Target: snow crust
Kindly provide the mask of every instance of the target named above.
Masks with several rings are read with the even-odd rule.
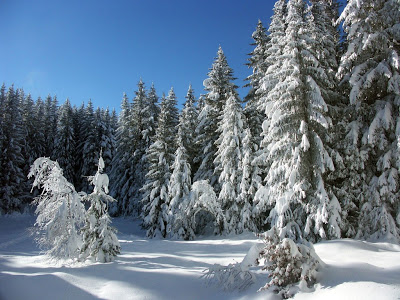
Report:
[[[250,233],[220,237],[206,237],[193,241],[146,239],[138,221],[120,218],[114,219],[113,223],[119,230],[118,236],[122,251],[112,264],[86,263],[72,264],[68,261],[57,263],[50,261],[45,255],[41,254],[29,232],[35,221],[33,216],[0,216],[0,299],[176,299],[280,299],[271,291],[256,292],[268,281],[267,273],[251,265],[257,251],[248,251],[258,249],[259,241]],[[347,239],[322,242],[315,245],[315,251],[325,264],[320,273],[320,280],[313,291],[300,292],[293,299],[374,299],[387,300],[398,299],[400,292],[400,246],[385,242],[373,243]],[[244,269],[254,272],[256,282],[243,292],[227,292],[216,286],[207,286],[200,277],[204,270],[215,264],[225,265],[239,263]]]

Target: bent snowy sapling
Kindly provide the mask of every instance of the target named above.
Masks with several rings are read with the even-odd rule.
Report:
[[[37,204],[36,212],[37,216],[35,226],[39,227],[39,237],[36,239],[40,247],[46,250],[46,254],[55,259],[73,259],[77,257],[82,243],[79,233],[79,229],[85,218],[85,210],[79,195],[75,190],[74,186],[63,176],[63,172],[58,163],[44,157],[39,157],[32,165],[28,177],[35,176],[32,189],[36,187],[42,190],[41,194],[34,199],[34,204]]]

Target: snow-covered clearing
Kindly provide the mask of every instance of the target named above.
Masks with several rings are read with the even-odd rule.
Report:
[[[258,289],[267,282],[267,275],[261,271],[257,271],[257,282],[244,292],[226,292],[215,286],[207,286],[200,277],[205,269],[216,263],[223,265],[242,260],[246,253],[257,240],[251,233],[237,236],[204,238],[189,242],[172,240],[147,239],[137,222],[127,219],[114,219],[114,224],[119,230],[118,237],[120,241],[122,252],[113,263],[99,264],[59,264],[50,261],[40,252],[29,233],[29,229],[34,223],[34,216],[2,216],[0,220],[0,300],[27,299],[197,299],[279,299],[272,291],[256,293]],[[314,292],[297,294],[295,299],[400,299],[400,246],[388,243],[370,243],[352,240],[337,240],[320,243],[315,246],[317,253],[326,264],[321,273],[321,279]]]

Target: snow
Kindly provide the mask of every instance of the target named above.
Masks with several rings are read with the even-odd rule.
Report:
[[[246,266],[254,259],[254,254],[244,258],[251,248],[260,242],[251,233],[227,236],[202,237],[194,241],[188,241],[157,239],[147,239],[137,220],[118,218],[112,222],[119,230],[118,236],[121,247],[121,254],[111,263],[58,263],[51,261],[39,251],[30,233],[35,220],[34,216],[24,215],[0,216],[0,299],[176,299],[280,299],[271,291],[256,292],[268,281],[267,274],[259,268],[249,267],[256,275],[256,282],[247,290],[240,292],[225,292],[217,286],[207,286],[205,280],[200,278],[205,270],[215,264],[225,265],[239,263],[244,259]],[[315,251],[325,264],[319,275],[320,281],[315,287],[314,291],[298,293],[293,299],[400,299],[400,245],[382,242],[373,243],[347,239],[322,242],[315,245]]]

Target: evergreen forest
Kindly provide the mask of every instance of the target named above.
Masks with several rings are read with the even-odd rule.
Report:
[[[366,0],[361,7],[356,0],[348,0],[341,15],[337,0],[277,0],[268,27],[259,21],[252,36],[253,50],[248,57],[247,65],[252,71],[248,78],[241,78],[249,88],[248,94],[241,100],[234,82],[236,78],[222,47],[218,48],[215,58],[204,80],[204,92],[197,100],[194,90],[189,85],[183,108],[179,110],[174,89],[160,95],[154,84],[148,85],[140,79],[133,96],[123,95],[119,114],[106,108],[95,108],[91,101],[78,107],[72,106],[69,100],[61,104],[56,96],[34,99],[20,87],[2,85],[0,92],[0,213],[26,212],[32,208],[35,197],[42,191],[32,188],[33,180],[27,177],[30,167],[37,158],[46,157],[58,162],[64,177],[79,191],[91,194],[94,187],[86,178],[97,173],[100,152],[110,181],[110,195],[118,201],[109,203],[108,212],[115,216],[135,216],[140,218],[149,238],[158,237],[190,240],[205,234],[237,234],[247,231],[262,233],[274,227],[280,239],[316,241],[340,238],[374,239],[387,238],[400,242],[400,2],[396,0]]]

